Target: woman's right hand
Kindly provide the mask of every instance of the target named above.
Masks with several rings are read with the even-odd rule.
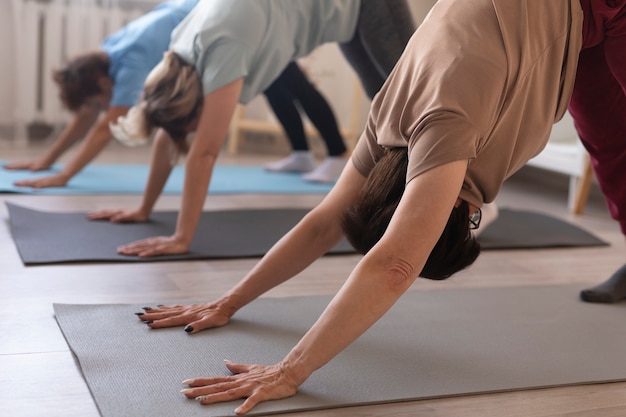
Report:
[[[90,220],[108,220],[114,223],[127,223],[144,222],[148,220],[149,214],[137,209],[130,210],[126,209],[106,209],[88,213],[86,217]]]
[[[209,303],[185,305],[159,306],[155,308],[148,307],[144,307],[144,312],[135,314],[151,328],[161,328],[181,326],[185,326],[184,330],[188,333],[193,334],[205,329],[220,327],[226,325],[229,321],[235,310],[225,302],[217,302],[213,303]]]

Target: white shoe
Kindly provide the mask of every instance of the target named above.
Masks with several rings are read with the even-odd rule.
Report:
[[[297,151],[291,153],[289,156],[283,159],[264,165],[264,168],[269,171],[276,172],[308,172],[313,170],[315,166],[314,160],[310,152],[306,151]]]
[[[328,157],[314,170],[307,174],[303,175],[303,177],[306,181],[324,183],[334,182],[339,176],[347,163],[347,159],[343,157]]]

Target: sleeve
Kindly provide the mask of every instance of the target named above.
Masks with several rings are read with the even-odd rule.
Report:
[[[359,173],[366,177],[368,177],[371,171],[384,154],[384,147],[377,143],[377,138],[374,126],[374,120],[370,113],[366,127],[361,135],[353,152],[351,158],[353,164]]]
[[[464,118],[453,112],[440,111],[429,115],[420,122],[409,139],[408,146],[408,162],[406,182],[407,183],[417,176],[437,166],[456,161],[474,159],[478,152],[481,140],[481,136],[476,128]]]
[[[252,57],[252,52],[243,44],[233,39],[222,39],[207,48],[199,49],[204,51],[199,57],[196,66],[197,71],[200,75],[204,95],[208,94],[234,81],[239,78],[249,76]]]

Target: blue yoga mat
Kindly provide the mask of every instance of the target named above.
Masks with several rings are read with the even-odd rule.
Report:
[[[149,165],[131,165],[123,164],[117,165],[93,164],[88,166],[71,180],[66,187],[59,187],[40,189],[34,189],[27,187],[17,187],[13,185],[15,181],[41,177],[51,175],[60,171],[61,166],[55,165],[51,170],[34,173],[27,171],[11,171],[0,168],[0,193],[13,193],[55,195],[102,194],[143,194],[149,170]],[[279,173],[269,172],[258,166],[219,165],[215,167],[209,191],[210,194],[266,193],[289,194],[307,194],[326,193],[331,189],[333,184],[325,184],[306,182],[299,173]],[[181,194],[184,176],[184,166],[176,166],[173,171],[164,189],[164,194]]]

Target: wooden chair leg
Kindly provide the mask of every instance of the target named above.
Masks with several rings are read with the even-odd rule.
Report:
[[[579,181],[578,185],[574,199],[573,205],[571,210],[572,214],[579,215],[583,213],[589,194],[593,176],[593,171],[589,157],[587,155],[582,175]]]

